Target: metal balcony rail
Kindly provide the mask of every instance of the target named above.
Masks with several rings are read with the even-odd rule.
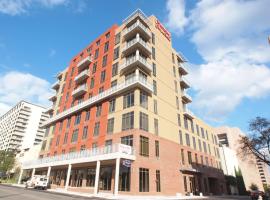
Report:
[[[150,71],[152,71],[152,67],[151,66],[147,61],[147,59],[139,55],[135,55],[137,56],[134,56],[126,58],[126,60],[120,67],[120,71],[132,64],[137,61],[139,61]]]
[[[144,25],[138,20],[137,22],[136,22],[132,25],[124,30],[123,35],[125,35],[133,30],[138,26],[139,27],[145,32],[147,33],[147,36],[148,34],[150,38],[151,36],[151,34],[147,27]]]
[[[80,80],[83,76],[85,76],[89,75],[89,69],[86,69],[84,70],[76,76],[74,80],[76,81]]]
[[[87,86],[88,85],[84,84],[79,86],[72,92],[72,95],[74,95],[83,90],[83,91],[87,91]]]
[[[139,37],[138,39],[137,37],[131,40],[132,41],[127,42],[125,47],[124,47],[123,51],[125,51],[136,43],[138,42],[139,43],[150,52],[151,52],[151,48],[148,46],[147,42],[146,42],[142,39]]]

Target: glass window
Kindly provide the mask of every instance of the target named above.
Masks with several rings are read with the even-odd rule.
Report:
[[[129,135],[127,136],[121,137],[121,144],[130,145],[128,146],[133,146],[133,135]]]
[[[139,168],[139,192],[149,192],[149,169],[143,168]]]
[[[179,111],[179,99],[176,95],[176,106]]]
[[[177,83],[178,82],[174,80],[175,90],[176,93],[178,93]]]
[[[159,141],[155,141],[155,156],[158,157],[159,157]]]
[[[199,150],[202,151],[202,149],[201,140],[199,139],[198,138]]]
[[[144,113],[140,112],[140,129],[146,131],[148,131],[148,115]]]
[[[97,105],[96,108],[96,117],[99,117],[101,115],[102,109],[102,105]]]
[[[123,114],[122,117],[122,128],[123,132],[125,130],[133,129],[134,125],[134,112],[128,112],[130,113]]]
[[[156,192],[161,192],[161,185],[160,180],[161,182],[160,174],[160,170],[156,170]]]
[[[184,149],[181,149],[181,153],[182,163],[183,166],[185,164],[185,160]]]
[[[119,191],[130,191],[130,167],[127,167],[123,165],[120,166],[119,179]]]
[[[157,84],[155,80],[153,80],[153,91],[154,95],[157,95]]]
[[[81,114],[77,114],[79,115],[76,115],[74,123],[74,125],[78,125],[80,122],[81,118]]]
[[[94,168],[89,168],[88,170],[87,168],[86,179],[86,186],[89,187],[94,187],[95,181],[95,177],[96,169]]]
[[[183,131],[179,130],[179,141],[182,146],[183,144],[183,139],[182,132]]]
[[[125,95],[124,94],[123,101],[123,107],[124,109],[129,107],[134,106],[134,91],[129,93]]]
[[[185,129],[189,130],[188,129],[188,121],[187,117],[184,117],[184,125]]]
[[[191,130],[193,134],[194,132],[194,127],[193,120],[190,120]]]
[[[64,139],[63,144],[66,144],[68,139],[68,132],[66,132],[64,136]]]
[[[99,88],[99,94],[103,92],[104,91],[104,87],[103,86]]]
[[[152,57],[155,61],[156,56],[155,55],[155,49],[156,48],[152,47]]]
[[[197,146],[196,145],[196,140],[194,136],[193,137],[193,147],[196,151]]]
[[[97,63],[96,61],[93,65],[92,71],[93,75],[96,71],[97,67]]]
[[[109,41],[107,41],[104,46],[104,53],[108,52],[109,48]]]
[[[58,135],[57,138],[56,142],[56,146],[58,146],[60,141],[60,135]]]
[[[146,109],[148,109],[148,96],[146,92],[142,91],[140,91],[140,106]]]
[[[86,121],[88,121],[90,118],[90,111],[89,109],[86,113],[85,120]]]
[[[142,136],[140,136],[140,155],[143,156],[147,156],[148,158],[149,154],[149,138]]]
[[[207,153],[207,149],[206,144],[204,141],[203,144],[204,152]]]
[[[190,146],[190,140],[189,135],[190,134],[186,133],[186,145],[189,146]]]
[[[118,73],[118,62],[116,63],[114,63],[112,67],[112,77],[116,76]]]
[[[187,191],[187,180],[186,176],[183,176],[184,182],[184,189],[186,193]]]
[[[156,34],[152,33],[152,39],[151,37],[152,41],[152,44],[155,44],[155,35]]]
[[[114,54],[113,59],[115,60],[119,58],[119,46],[115,49],[114,50]]]
[[[202,138],[205,138],[204,130],[201,126],[201,134]]]
[[[101,122],[96,122],[94,128],[94,136],[98,136],[99,135],[100,123]]]
[[[71,143],[77,142],[78,138],[78,129],[75,129],[73,132],[71,140]]]
[[[158,123],[158,119],[154,119],[154,131],[157,136],[159,132]]]
[[[156,64],[154,62],[152,65],[153,70],[152,68],[153,77],[154,75],[156,78]]]
[[[84,126],[83,131],[82,140],[83,138],[83,140],[87,138],[88,134],[88,126]]]
[[[94,87],[95,81],[94,77],[92,77],[90,83],[90,89],[92,89]]]
[[[99,46],[100,44],[100,40],[98,40],[97,42],[96,40],[96,45]]]
[[[117,100],[113,99],[109,101],[109,113],[111,113],[115,112],[115,103],[116,101]]]
[[[99,49],[97,49],[95,50],[94,59],[97,59],[99,55]]]
[[[157,101],[158,100],[154,99],[154,113],[157,114],[158,114]]]
[[[181,126],[181,119],[180,114],[177,114],[178,120],[178,126]]]
[[[199,136],[200,135],[199,126],[196,124],[197,135]]]
[[[117,33],[119,34],[116,34],[115,39],[115,45],[119,44],[120,43],[121,33]]]
[[[188,163],[191,164],[192,164],[192,155],[190,151],[188,151]]]
[[[107,64],[107,60],[108,56],[106,54],[104,57],[103,55],[102,66],[103,67],[105,67]]]
[[[117,86],[117,80],[115,80],[111,82],[111,87],[113,87]]]
[[[101,82],[102,84],[105,80],[106,76],[106,71],[105,70],[101,72],[100,84]]]
[[[108,119],[107,126],[107,133],[109,134],[113,133],[114,129],[114,118],[110,118],[112,119]]]

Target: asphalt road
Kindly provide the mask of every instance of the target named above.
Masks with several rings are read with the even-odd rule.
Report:
[[[40,190],[28,189],[16,187],[1,185],[0,186],[0,200],[73,200],[77,199],[86,200],[105,200],[104,198],[86,197],[73,196],[71,195],[57,194],[45,191]],[[210,197],[209,200],[249,200],[249,198],[247,197]],[[149,198],[144,198],[147,199]]]

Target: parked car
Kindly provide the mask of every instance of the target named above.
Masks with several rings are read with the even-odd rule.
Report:
[[[37,189],[47,189],[48,187],[48,178],[44,175],[36,175],[32,177],[27,181],[26,180],[25,187],[27,188],[31,187]]]

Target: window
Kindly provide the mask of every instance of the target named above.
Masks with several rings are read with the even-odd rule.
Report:
[[[155,44],[155,35],[156,34],[152,33],[152,44]]]
[[[181,119],[180,114],[177,114],[178,122],[178,126],[181,126]]]
[[[174,80],[175,90],[176,93],[178,93],[177,83],[178,82]]]
[[[96,122],[94,128],[94,136],[98,136],[99,134],[100,122]]]
[[[100,44],[100,40],[98,40],[97,42],[96,40],[96,45],[99,46]]]
[[[105,143],[105,149],[107,153],[111,152],[112,150],[112,140],[106,140]]]
[[[173,52],[172,55],[172,62],[175,63],[175,60]]]
[[[86,145],[81,145],[80,150],[81,151],[85,151],[86,149]]]
[[[148,97],[147,93],[146,93],[142,91],[140,91],[140,106],[146,109],[148,109]]]
[[[76,115],[75,119],[74,123],[75,121],[74,125],[78,125],[80,122],[81,118],[81,114],[77,114],[79,115]]]
[[[92,143],[92,150],[95,150],[93,151],[97,150],[97,146],[98,147],[96,142],[94,143]]]
[[[109,41],[107,41],[104,46],[104,53],[108,52],[109,48]]]
[[[115,50],[114,48],[114,54],[113,59],[115,60],[119,58],[119,48],[118,46]]]
[[[123,114],[122,117],[122,128],[123,132],[125,130],[133,129],[134,125],[134,112],[128,112],[130,113]]]
[[[90,52],[92,50],[92,46],[91,45],[88,49],[87,47],[87,52]]]
[[[176,106],[179,111],[179,99],[176,95]]]
[[[102,109],[102,105],[98,105],[97,107],[96,105],[96,117],[99,117],[101,114]]]
[[[186,176],[183,176],[184,182],[184,189],[186,193],[187,191],[187,180]]]
[[[157,114],[158,114],[157,104],[157,100],[155,98],[154,101],[154,113]]]
[[[157,136],[159,132],[158,125],[158,119],[154,119],[154,131]]]
[[[206,166],[209,166],[208,157],[205,158],[206,164]]]
[[[90,118],[90,112],[89,110],[86,112],[85,121],[88,121]]]
[[[82,140],[83,138],[83,140],[87,138],[88,134],[88,126],[84,126],[83,131]]]
[[[110,32],[106,33],[105,37],[107,38],[105,39],[109,39],[110,35]]]
[[[202,149],[201,140],[199,139],[198,138],[199,150],[202,151]]]
[[[64,136],[64,139],[63,144],[66,144],[68,139],[68,132],[66,132]]]
[[[192,156],[191,152],[188,151],[188,163],[191,164],[192,164]]]
[[[188,121],[187,117],[184,117],[184,125],[185,129],[188,129]]]
[[[95,170],[96,172],[95,168],[89,168],[88,170],[87,168],[86,177],[86,186],[89,187],[94,187],[95,179]]]
[[[104,91],[104,87],[103,86],[99,88],[99,94],[103,92]]]
[[[133,146],[133,135],[129,135],[127,136],[121,137],[121,144],[130,145],[128,146]]]
[[[155,61],[156,56],[155,58],[155,49],[156,48],[152,47],[152,57]]]
[[[206,139],[209,140],[208,133],[207,129],[205,132],[206,136]]]
[[[97,67],[97,63],[96,61],[93,65],[92,72],[93,75],[96,71]]]
[[[115,112],[115,103],[116,101],[117,100],[113,99],[109,101],[109,113],[111,113]]]
[[[189,135],[190,134],[186,133],[186,145],[189,146],[190,146],[190,140]]]
[[[120,43],[121,33],[117,33],[119,34],[116,34],[115,39],[115,45],[119,44]]]
[[[66,93],[65,102],[67,102],[69,97],[69,92]]]
[[[90,83],[90,89],[92,89],[94,87],[95,81],[94,77],[92,77]]]
[[[140,112],[140,129],[146,131],[148,131],[148,115],[144,113]]]
[[[111,82],[111,87],[115,87],[117,84],[117,80],[115,80]]]
[[[191,128],[192,133],[194,133],[194,127],[193,120],[190,120]]]
[[[149,138],[142,136],[140,136],[140,155],[143,156],[147,156],[148,158],[149,154]]]
[[[143,168],[139,168],[139,192],[149,192],[149,169]]]
[[[203,165],[204,164],[203,157],[202,155],[200,156],[201,160],[201,164]]]
[[[161,192],[161,188],[160,179],[161,181],[160,176],[160,170],[156,170],[156,192]]]
[[[105,80],[106,76],[106,71],[105,70],[101,72],[100,84],[101,82],[102,84]]]
[[[195,154],[195,163],[198,164],[198,156],[199,155]]]
[[[123,107],[124,109],[129,107],[134,106],[134,92],[131,92],[129,93],[125,95],[124,94],[123,101]]]
[[[77,142],[78,138],[78,129],[75,129],[73,132],[71,140],[71,143]]]
[[[183,131],[179,130],[179,141],[180,145],[183,145],[183,139],[182,132]]]
[[[57,138],[56,142],[56,146],[60,145],[59,144],[60,139],[60,135],[58,135]]]
[[[74,73],[74,68],[73,66],[71,72],[70,76],[72,77]]]
[[[204,152],[207,153],[207,149],[206,144],[204,141],[203,144]]]
[[[157,77],[156,76],[156,64],[154,62],[152,65],[152,70],[153,76]]]
[[[61,132],[63,127],[63,121],[61,121],[59,125],[59,132]]]
[[[211,156],[211,151],[210,144],[208,144],[208,151]]]
[[[158,157],[159,157],[159,141],[155,141],[155,156]]]
[[[94,59],[97,59],[99,55],[99,49],[97,49],[95,50]]]
[[[194,136],[193,137],[193,147],[196,151],[197,146],[196,148],[196,140]]]
[[[103,67],[105,67],[107,64],[107,60],[108,56],[106,54],[104,57],[103,55],[102,66]]]
[[[184,149],[181,149],[181,153],[182,163],[183,166],[185,164],[185,160]]]
[[[115,62],[112,66],[112,77],[116,76],[118,73],[118,61],[116,64]]]
[[[196,124],[197,135],[199,136],[200,134],[199,130],[199,126]]]
[[[109,134],[113,133],[114,129],[114,118],[110,118],[112,119],[108,119],[107,126],[107,133]]]
[[[157,95],[157,84],[155,80],[153,80],[153,91],[154,95]]]
[[[201,134],[202,138],[205,138],[204,130],[205,129],[201,128]]]

